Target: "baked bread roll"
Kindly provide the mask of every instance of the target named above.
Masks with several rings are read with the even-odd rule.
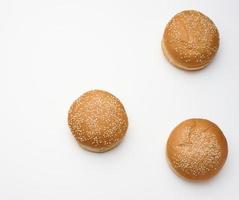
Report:
[[[203,68],[211,62],[215,55],[219,47],[219,33],[217,28],[211,19],[206,16],[200,12],[193,10],[187,10],[179,13],[174,16],[168,23],[165,29],[162,41],[162,47],[164,54],[171,64],[179,68],[187,70],[198,70]]]
[[[79,142],[80,146],[87,150],[95,152],[104,152],[109,150],[113,148],[120,143],[124,136],[126,132],[128,125],[128,120],[126,112],[121,102],[116,97],[109,93],[105,91],[99,90],[94,90],[87,92],[77,99],[71,106],[68,115],[68,124],[72,133],[78,142]]]
[[[219,127],[211,121],[204,119],[189,119],[181,123],[174,129],[169,137],[167,144],[167,157],[170,165],[175,173],[187,179],[194,180],[205,180],[210,178],[217,174],[223,166],[226,160],[228,153],[228,147],[226,139]]]

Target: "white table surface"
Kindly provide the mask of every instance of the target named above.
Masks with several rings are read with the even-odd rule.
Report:
[[[39,1],[25,0],[0,0],[0,7],[0,128],[0,200],[61,200],[65,199],[76,200],[116,200],[127,199],[145,200],[172,199],[183,200],[187,199],[220,200],[239,198],[239,88],[239,76],[238,53],[239,39],[238,11],[239,3],[235,0],[228,1],[168,0],[100,0],[43,0]],[[218,124],[224,132],[229,144],[229,157],[223,169],[218,176],[207,182],[199,183],[191,183],[178,178],[170,169],[165,158],[165,145],[170,132],[180,121],[193,117],[200,117],[209,119]],[[101,154],[90,153],[81,149],[71,134],[67,124],[67,113],[72,101],[86,91],[97,88],[106,90],[117,96],[123,103],[129,116],[129,128],[126,136],[121,145],[109,152]],[[174,14],[185,9],[197,9],[209,16],[215,23],[219,29],[221,40],[219,51],[213,63],[206,69],[193,73],[176,69],[167,62],[163,55],[160,44],[165,25]]]

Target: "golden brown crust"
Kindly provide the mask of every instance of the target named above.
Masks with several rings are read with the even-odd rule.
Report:
[[[74,102],[70,108],[68,115],[68,124],[74,136],[79,143],[81,147],[87,150],[95,152],[104,152],[109,150],[113,148],[119,144],[125,134],[127,130],[128,124],[128,120],[126,112],[121,102],[116,97],[109,93],[105,91],[99,90],[93,90],[85,93]]]
[[[210,178],[217,174],[223,166],[226,160],[228,152],[228,148],[226,139],[219,127],[215,124],[205,119],[190,119],[181,123],[174,129],[169,137],[167,144],[167,154],[168,160],[171,166],[177,174],[187,179],[194,180],[205,180]]]
[[[164,44],[164,40],[162,40],[161,44],[163,52],[165,56],[170,63],[176,67],[180,69],[191,71],[201,70],[202,69],[208,65],[208,64],[203,65],[199,67],[196,67],[192,68],[186,67],[181,64],[172,57],[168,52]]]
[[[99,153],[106,152],[116,147],[121,141],[120,139],[119,141],[108,146],[103,148],[101,148],[95,147],[97,148],[87,145],[89,146],[80,143],[78,142],[80,146],[84,149],[88,151]]]
[[[213,21],[203,14],[197,11],[191,10],[186,10],[188,11],[183,11],[177,14],[170,20],[165,29],[163,38],[162,43],[163,50],[165,55],[172,64],[180,68],[188,70],[195,70],[202,69],[210,63],[214,57],[219,47],[219,34],[217,28],[213,22]]]

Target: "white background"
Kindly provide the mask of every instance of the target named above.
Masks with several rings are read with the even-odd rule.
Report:
[[[49,0],[34,1],[30,0],[0,0],[0,148],[0,200],[61,200],[65,199],[76,200],[109,200],[134,199],[141,200],[176,199],[231,200],[239,198],[239,116],[239,81],[238,50],[239,43],[238,12],[239,3],[235,0],[222,1],[134,0],[63,0],[59,1]],[[169,133],[180,121],[194,117],[203,117],[217,123],[224,132],[229,144],[229,157],[223,169],[218,176],[209,181],[201,183],[191,183],[178,178],[169,168],[165,158],[165,146]],[[126,108],[129,119],[129,128],[126,136],[121,145],[109,152],[101,154],[90,153],[81,149],[71,134],[67,125],[67,113],[72,101],[85,92],[95,88],[107,90],[119,98]],[[164,59],[160,44],[165,25],[174,14],[185,9],[197,9],[209,16],[215,23],[219,29],[221,40],[219,51],[213,63],[205,69],[197,72],[186,72],[173,67]]]

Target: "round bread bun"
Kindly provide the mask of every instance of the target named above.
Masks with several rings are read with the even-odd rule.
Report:
[[[179,68],[186,70],[198,70],[203,68],[211,62],[215,55],[219,47],[219,33],[217,28],[211,19],[206,16],[200,12],[193,10],[187,10],[181,12],[177,14],[170,20],[165,29],[162,41],[162,48],[165,56],[169,61],[170,63]]]
[[[85,93],[72,103],[68,115],[68,124],[74,136],[82,148],[94,152],[104,152],[109,150],[113,148],[120,143],[124,136],[127,130],[128,124],[128,120],[126,112],[121,102],[116,97],[109,93],[105,91],[99,90],[93,90]]]
[[[210,178],[217,174],[223,166],[226,160],[228,153],[228,147],[226,139],[219,127],[211,121],[204,119],[189,119],[182,122],[174,129],[169,137],[167,144],[167,157],[170,165],[175,173],[180,176],[190,180],[205,180]]]

